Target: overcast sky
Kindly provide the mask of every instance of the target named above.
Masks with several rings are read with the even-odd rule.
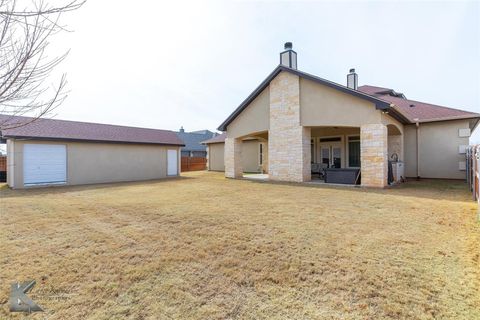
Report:
[[[359,83],[388,87],[404,93],[408,98],[480,113],[480,2],[349,2],[233,2],[227,3],[196,1],[189,3],[177,1],[101,1],[89,0],[83,8],[63,18],[74,32],[59,36],[50,43],[56,49],[72,49],[68,58],[58,69],[67,73],[70,96],[56,111],[55,118],[177,130],[181,125],[188,131],[203,129],[215,129],[279,63],[279,54],[285,41],[291,41],[298,54],[298,69],[345,85],[348,68],[355,67],[359,76]]]

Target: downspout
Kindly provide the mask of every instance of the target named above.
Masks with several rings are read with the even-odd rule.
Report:
[[[420,142],[419,144],[420,129],[420,125],[418,121],[418,119],[413,119],[417,121],[415,125],[416,125],[416,147],[417,167],[417,180],[420,180],[420,161],[419,148]]]

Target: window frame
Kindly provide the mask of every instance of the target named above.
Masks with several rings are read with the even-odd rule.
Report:
[[[360,169],[361,167],[361,159],[360,161],[360,165],[359,167],[351,166],[350,165],[349,157],[350,153],[349,149],[350,137],[354,137],[358,136],[359,138],[358,140],[354,140],[351,142],[359,142],[360,144],[360,158],[361,156],[361,138],[360,134],[348,134],[350,135],[345,135],[346,139],[345,138],[346,144],[345,148],[346,150],[346,166],[347,168]]]

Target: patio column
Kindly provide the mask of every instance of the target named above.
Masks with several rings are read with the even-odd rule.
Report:
[[[300,101],[299,80],[299,76],[286,72],[282,72],[270,82],[270,126],[268,143],[269,179],[279,181],[302,182],[310,180],[311,176],[310,169],[310,128],[304,128],[300,122]]]
[[[243,176],[242,159],[241,155],[242,140],[238,138],[226,138],[225,141],[224,159],[225,165],[225,177],[232,178],[242,178]]]
[[[361,164],[361,182],[362,186],[371,187],[377,187],[382,188],[387,186],[388,160],[388,138],[387,127],[382,124],[370,124],[366,125],[362,125],[360,130]]]

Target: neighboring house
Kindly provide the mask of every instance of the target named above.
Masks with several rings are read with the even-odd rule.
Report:
[[[179,138],[184,142],[185,146],[181,149],[181,153],[182,157],[201,157],[205,158],[207,153],[206,150],[206,146],[202,144],[202,141],[212,138],[216,134],[208,130],[203,130],[190,132],[186,132],[182,126],[178,133],[176,133]]]
[[[7,142],[7,182],[10,187],[17,188],[45,185],[73,185],[157,179],[180,175],[180,149],[184,144],[173,131],[151,129],[92,123],[45,119],[39,119],[27,125],[3,130],[0,139]],[[31,118],[0,116],[1,124],[6,120],[17,123],[25,123]]]
[[[297,56],[290,43],[286,43],[284,52],[280,53],[280,64],[217,129],[225,132],[223,150],[220,141],[206,141],[209,151],[210,166],[217,170],[222,170],[218,162],[221,157],[220,153],[224,153],[225,177],[238,178],[251,169],[245,167],[246,146],[256,139],[258,153],[254,156],[260,171],[267,172],[270,180],[300,182],[312,180],[312,169],[319,167],[342,174],[350,169],[361,172],[361,185],[384,188],[388,183],[389,160],[397,160],[391,165],[399,170],[404,166],[402,177],[414,177],[460,179],[465,179],[465,148],[469,143],[469,135],[476,127],[480,118],[480,114],[410,100],[391,89],[369,86],[357,87],[358,77],[353,68],[347,76],[347,87],[301,71],[297,70]],[[262,149],[260,157],[260,144]]]

